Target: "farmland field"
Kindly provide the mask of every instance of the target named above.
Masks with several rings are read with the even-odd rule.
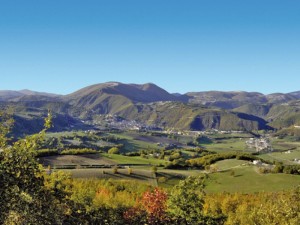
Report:
[[[73,178],[83,178],[87,179],[91,178],[104,179],[110,179],[129,180],[133,180],[143,182],[153,186],[157,186],[157,183],[156,178],[153,173],[149,170],[139,169],[132,169],[129,175],[129,169],[117,169],[117,173],[115,170],[114,172],[114,168],[109,168],[111,169],[79,169],[63,170],[66,172],[71,174]]]
[[[101,155],[105,158],[114,162],[117,164],[142,164],[155,165],[164,164],[167,162],[164,160],[162,160],[150,157],[149,158],[145,158],[138,156],[131,157],[127,156],[120,155],[114,154],[110,154],[102,153]]]
[[[109,135],[116,137],[117,143],[124,144],[123,152],[133,152],[141,150],[145,150],[145,154],[141,156],[127,156],[120,154],[111,154],[105,153],[81,155],[62,155],[43,157],[39,161],[45,165],[59,166],[68,165],[76,165],[72,168],[65,167],[64,171],[71,173],[74,178],[120,179],[123,180],[135,180],[147,183],[151,185],[167,188],[171,188],[179,182],[189,176],[202,174],[206,174],[208,171],[193,169],[166,169],[162,167],[170,163],[167,156],[164,160],[153,157],[153,154],[146,154],[147,150],[159,149],[162,150],[164,146],[172,143],[180,146],[186,146],[187,141],[196,140],[191,136],[179,136],[175,138],[171,138],[164,136],[152,136],[148,134],[130,131],[121,133],[110,133]],[[220,161],[212,165],[213,170],[210,170],[205,188],[208,193],[224,192],[241,192],[246,193],[262,191],[277,191],[285,189],[291,189],[300,184],[300,176],[284,174],[260,174],[258,168],[247,161],[232,159]],[[252,153],[256,150],[247,148],[245,142],[250,136],[246,134],[229,135],[210,135],[211,142],[200,141],[200,145],[207,150],[219,153],[232,152],[238,151]],[[296,164],[295,159],[300,159],[300,143],[291,141],[287,139],[280,139],[272,138],[271,142],[275,151],[271,152],[263,152],[257,156],[270,162],[279,161],[285,164]],[[181,157],[185,160],[194,157],[196,153],[190,150],[180,149],[181,153]],[[107,165],[112,168],[82,168],[81,165]],[[131,171],[129,175],[129,168],[120,167],[115,174],[113,166],[117,165],[130,165]],[[62,135],[67,136],[71,136],[76,134],[69,132],[51,135],[58,137]],[[157,165],[157,171],[154,178],[152,167]],[[80,131],[77,135],[87,135]]]
[[[210,174],[205,188],[208,193],[231,192],[231,193],[238,192],[246,193],[261,192],[272,192],[291,189],[295,187],[300,184],[300,176],[296,175],[282,174],[260,174],[255,166],[243,166],[245,167],[235,168],[225,172],[221,172]]]
[[[112,160],[111,160],[106,157],[102,157],[101,155],[97,154],[89,154],[85,155],[60,155],[54,156],[40,157],[39,160],[43,165],[52,165],[50,166],[57,165],[100,165],[98,164],[105,165],[110,165],[117,164]]]
[[[235,151],[239,151],[254,152],[254,150],[250,150],[246,149],[246,146],[245,141],[249,139],[242,138],[240,139],[233,138],[231,139],[227,139],[215,141],[213,143],[209,144],[203,144],[203,145],[207,150],[216,152],[220,153],[221,152]]]

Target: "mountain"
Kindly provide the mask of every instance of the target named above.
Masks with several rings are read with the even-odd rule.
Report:
[[[219,109],[214,109],[206,107],[200,107],[196,105],[177,102],[160,102],[156,103],[142,104],[138,105],[138,111],[129,111],[120,112],[120,116],[130,119],[139,120],[137,121],[145,122],[150,125],[154,124],[167,129],[190,130],[206,130],[210,129],[227,130],[252,130],[269,129],[265,120],[251,115],[242,114]]]
[[[25,95],[17,91],[3,90],[4,91],[0,91],[0,101],[9,101],[9,100]]]
[[[34,95],[44,96],[53,97],[58,97],[59,95],[51,93],[42,92],[38,92],[26,89],[22,90],[18,91],[18,92],[28,96],[29,95],[33,96]]]
[[[295,91],[297,92],[292,92],[288,94],[291,95],[297,98],[298,99],[300,99],[300,91]]]
[[[14,108],[17,117],[18,125],[20,131],[33,128],[29,125],[30,121],[34,121],[46,114],[48,110],[52,111],[56,117],[61,119],[55,119],[56,127],[60,129],[71,129],[75,127],[84,127],[79,122],[83,120],[88,121],[92,124],[97,115],[102,114],[111,114],[116,115],[128,120],[135,120],[139,122],[172,129],[201,130],[211,129],[228,130],[246,130],[271,129],[271,126],[277,128],[287,127],[296,124],[300,123],[300,92],[285,93],[275,93],[267,95],[256,92],[234,91],[227,92],[221,91],[191,92],[184,94],[171,94],[156,85],[152,83],[142,84],[126,84],[118,82],[109,82],[105,83],[92,85],[81,89],[73,93],[64,96],[27,90],[15,91],[0,91],[0,107],[4,108],[9,105]],[[77,121],[68,126],[64,119],[68,121]],[[37,125],[41,127],[41,122],[32,122]],[[28,124],[23,127],[22,124]]]
[[[249,103],[264,103],[268,102],[266,96],[260,93],[255,92],[233,91],[229,92],[217,91],[209,91],[205,92],[190,92],[185,94],[190,97],[189,102],[193,103],[202,104],[208,106],[213,106],[225,109],[233,109]]]
[[[0,101],[22,101],[19,99],[26,96],[28,97],[37,96],[41,96],[37,98],[44,97],[59,97],[60,95],[49,93],[41,92],[37,92],[25,89],[25,90],[16,91],[6,90],[0,91]]]
[[[273,127],[279,129],[286,127],[285,128],[295,125],[300,125],[300,100],[292,100],[294,101],[289,101],[284,103],[280,103],[272,104],[274,103],[260,104],[247,104],[233,110],[233,111],[238,112],[242,112],[242,113],[254,115],[264,119],[269,122],[268,124]]]
[[[92,100],[93,102],[97,102],[97,98],[103,95],[112,96],[122,96],[130,101],[134,103],[139,102],[146,103],[150,102],[165,101],[174,101],[178,100],[177,98],[163,89],[155,85],[156,84],[149,83],[141,85],[135,84],[125,84],[117,82],[110,82],[102,84],[98,84],[86,87],[64,97],[67,100],[73,102],[78,102],[82,99]]]
[[[186,95],[177,95],[171,94],[159,87],[151,83],[141,85],[133,84],[125,84],[117,82],[110,82],[106,83],[93,85],[82,89],[63,97],[63,100],[77,109],[83,109],[75,115],[87,120],[92,120],[93,116],[97,114],[114,114],[129,120],[134,120],[151,125],[155,125],[167,128],[187,129],[198,130],[212,129],[235,130],[241,130],[262,129],[266,126],[266,122],[259,118],[241,116],[242,114],[227,112],[223,110],[209,108],[191,104],[185,104],[190,96]]]
[[[268,103],[285,103],[291,101],[296,100],[300,98],[300,94],[298,98],[297,95],[289,94],[278,93],[274,93],[272,94],[266,95],[266,97],[268,101]]]
[[[246,104],[232,110],[232,111],[239,112],[256,116],[258,117],[268,119],[266,118],[269,112],[273,105],[274,104],[261,104],[249,103],[251,104]]]
[[[163,89],[151,83],[141,85],[133,84],[125,84],[117,82],[108,82],[108,83],[92,85],[79,90],[71,94],[65,96],[61,99],[78,109],[82,109],[82,112],[78,112],[81,116],[85,117],[89,116],[86,114],[117,114],[122,111],[138,111],[136,104],[139,103],[146,103],[164,101],[180,101],[181,99],[169,93]]]

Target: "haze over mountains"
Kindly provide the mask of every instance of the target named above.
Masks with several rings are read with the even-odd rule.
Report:
[[[111,114],[119,116],[127,120],[133,120],[150,125],[181,130],[202,130],[209,129],[232,130],[251,130],[279,128],[288,127],[296,124],[300,124],[300,92],[285,93],[277,93],[266,95],[255,92],[234,91],[228,92],[220,91],[190,92],[183,95],[177,94],[171,94],[156,85],[151,83],[143,84],[125,84],[117,82],[109,82],[107,83],[97,84],[83,88],[73,93],[66,95],[59,95],[26,90],[18,91],[0,91],[0,99],[2,107],[10,106],[14,108],[19,126],[22,131],[26,132],[27,127],[35,131],[34,127],[40,127],[42,122],[41,116],[50,109],[55,115],[55,127],[58,129],[75,129],[78,124],[82,125],[82,120],[91,122],[88,124],[93,124],[98,115]],[[27,126],[31,122],[39,125]]]

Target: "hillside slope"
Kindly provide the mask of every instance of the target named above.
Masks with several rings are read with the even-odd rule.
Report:
[[[125,84],[117,82],[109,82],[107,83],[97,84],[86,87],[68,95],[62,96],[46,93],[27,90],[17,91],[0,91],[0,101],[3,106],[12,106],[15,110],[20,118],[33,119],[49,110],[63,118],[78,120],[92,121],[98,114],[112,114],[120,116],[128,120],[136,120],[140,122],[167,128],[194,130],[216,129],[223,130],[248,130],[269,129],[266,120],[272,126],[276,128],[288,127],[295,124],[300,124],[300,113],[299,92],[288,93],[288,94],[277,93],[266,95],[255,92],[234,91],[230,92],[219,91],[197,92],[190,92],[184,95],[178,94],[171,94],[156,85],[151,83],[143,84]],[[57,127],[64,127],[64,122],[60,120],[60,125]]]

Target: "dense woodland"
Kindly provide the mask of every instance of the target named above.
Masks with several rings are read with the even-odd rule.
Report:
[[[87,179],[74,179],[68,174],[61,171],[52,171],[41,166],[36,159],[37,150],[42,143],[47,129],[51,127],[51,114],[45,120],[45,129],[37,134],[15,141],[11,139],[9,135],[14,122],[9,114],[1,112],[0,139],[0,192],[1,198],[0,203],[1,211],[0,224],[248,224],[300,224],[300,187],[293,189],[295,190],[276,193],[232,194],[227,193],[213,194],[205,194],[204,189],[204,183],[208,175],[189,177],[170,189],[155,188],[142,183],[131,181]]]

